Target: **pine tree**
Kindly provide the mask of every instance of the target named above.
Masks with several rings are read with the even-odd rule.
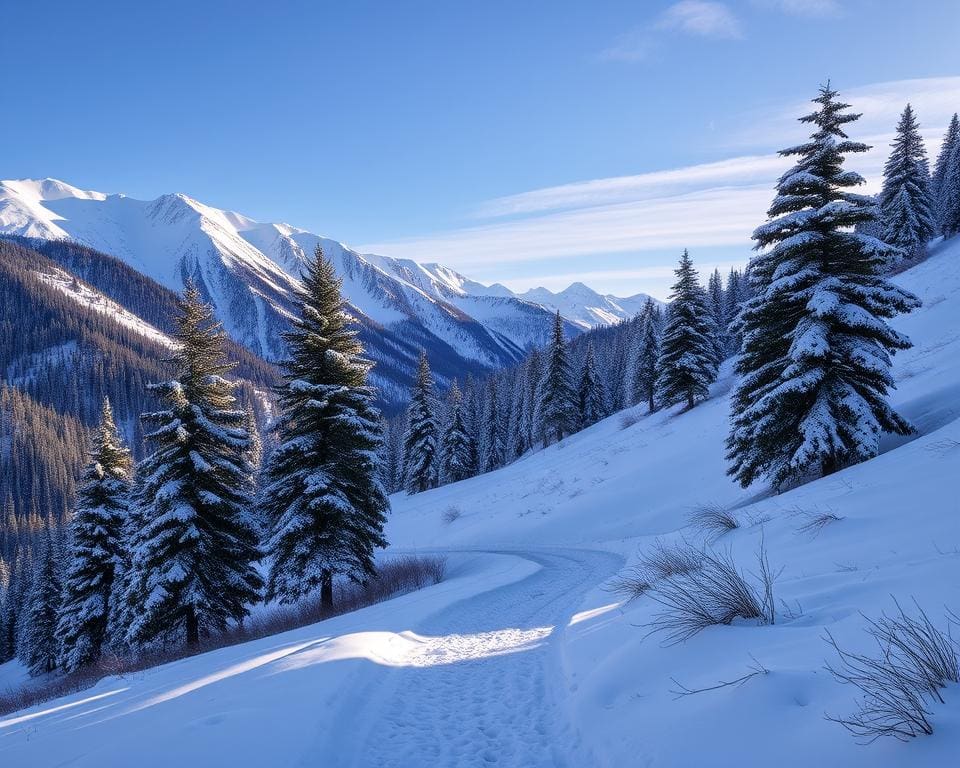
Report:
[[[123,444],[116,427],[110,402],[104,399],[99,426],[94,434],[91,461],[85,471],[70,524],[71,540],[63,598],[57,631],[62,647],[61,664],[69,672],[98,660],[105,640],[117,565],[122,561],[123,533],[128,509],[132,461],[129,452]]]
[[[61,603],[62,582],[58,548],[51,532],[48,528],[44,535],[44,543],[35,561],[33,575],[23,614],[21,636],[18,640],[18,654],[33,676],[56,670],[59,651],[59,643],[57,633],[57,618]]]
[[[578,406],[578,428],[583,429],[603,419],[607,414],[607,398],[604,384],[598,373],[594,349],[592,342],[588,342],[577,390]]]
[[[3,631],[0,635],[0,664],[8,661],[17,655],[19,631],[29,585],[28,565],[24,551],[19,551],[11,561],[9,577],[3,600]]]
[[[501,413],[495,380],[492,376],[488,381],[486,389],[487,395],[483,415],[483,434],[481,472],[489,472],[504,466],[506,451],[503,425],[505,415]]]
[[[918,256],[924,251],[927,241],[934,235],[936,224],[929,182],[929,168],[925,148],[914,113],[908,104],[902,113],[891,153],[885,165],[883,189],[879,197],[881,232],[882,239],[887,243],[901,249],[906,257],[911,258]]]
[[[175,338],[179,345],[174,358],[178,378],[151,386],[167,409],[144,415],[143,421],[156,427],[144,437],[155,449],[138,467],[139,484],[135,501],[140,528],[133,533],[130,577],[124,599],[135,606],[126,635],[134,645],[173,640],[179,633],[190,646],[198,644],[200,636],[224,630],[231,621],[240,622],[248,613],[248,605],[259,598],[262,581],[254,565],[259,556],[250,494],[251,470],[246,457],[251,441],[244,427],[245,413],[236,407],[235,384],[222,377],[234,366],[225,361],[223,350],[225,335],[194,285],[189,283],[179,303]]]
[[[645,402],[651,414],[656,408],[656,385],[659,373],[660,344],[659,323],[657,316],[659,309],[652,299],[648,298],[640,315],[641,323],[640,337],[638,343],[638,352],[635,363],[634,376],[634,401],[639,402]]]
[[[673,285],[666,326],[661,341],[656,397],[663,407],[684,401],[688,409],[709,396],[709,385],[716,379],[717,365],[716,329],[709,309],[707,295],[699,281],[688,252],[685,249],[675,272],[678,281]]]
[[[826,475],[849,463],[876,456],[881,432],[910,433],[910,425],[890,408],[884,397],[893,383],[890,373],[890,354],[911,345],[908,339],[892,330],[883,320],[919,306],[919,300],[880,277],[880,270],[895,249],[854,229],[875,214],[871,199],[847,191],[863,181],[858,174],[843,169],[845,154],[865,152],[868,146],[849,140],[843,127],[860,117],[836,100],[837,93],[825,85],[816,99],[817,109],[800,120],[816,127],[809,142],[780,152],[784,156],[798,156],[797,164],[780,178],[768,221],[753,233],[759,253],[750,264],[749,274],[755,295],[742,309],[739,322],[744,344],[736,367],[741,379],[732,398],[732,426],[727,442],[728,471],[745,487],[762,475],[776,485],[814,470]]]
[[[739,350],[741,340],[739,334],[736,330],[736,321],[743,303],[747,300],[746,279],[742,273],[735,268],[731,268],[727,278],[724,296],[725,306],[725,314],[727,322],[728,355],[736,354]]]
[[[541,385],[538,412],[545,447],[552,440],[558,441],[575,431],[577,419],[576,412],[576,395],[572,386],[562,319],[557,311]]]
[[[421,351],[417,376],[411,395],[411,399],[407,411],[407,429],[404,441],[404,463],[405,485],[408,494],[419,493],[436,487],[438,478],[438,429],[434,396],[434,384],[426,353]]]
[[[285,364],[285,381],[279,393],[280,416],[275,430],[279,443],[266,462],[266,483],[260,496],[271,529],[266,551],[272,559],[267,595],[284,603],[294,602],[320,589],[322,605],[333,605],[333,578],[336,573],[358,582],[374,576],[374,551],[387,545],[382,531],[390,505],[377,473],[376,462],[382,439],[380,416],[373,404],[375,392],[366,382],[372,363],[363,357],[363,348],[344,308],[341,286],[334,267],[318,246],[313,259],[306,264],[298,297],[301,313],[285,337],[290,355]]]
[[[509,445],[509,453],[512,459],[522,457],[530,447],[526,422],[528,385],[526,379],[526,366],[521,365],[517,370],[513,381],[511,405]]]
[[[716,349],[716,357],[719,362],[727,358],[729,346],[727,304],[719,269],[715,269],[708,281],[707,293],[709,310],[714,323],[715,331],[714,337]]]
[[[938,234],[948,235],[952,210],[956,202],[960,206],[960,190],[958,186],[960,182],[960,117],[955,113],[952,118],[944,138],[934,169],[931,184]]]
[[[534,444],[543,438],[543,427],[538,418],[541,387],[543,376],[543,363],[541,353],[535,349],[530,352],[525,365],[525,375],[527,390],[525,397],[525,407],[523,411],[520,429],[524,436],[527,448],[532,448]]]
[[[441,479],[443,483],[457,482],[470,476],[471,453],[470,440],[465,425],[463,413],[463,396],[455,380],[447,393],[447,418],[441,442]]]

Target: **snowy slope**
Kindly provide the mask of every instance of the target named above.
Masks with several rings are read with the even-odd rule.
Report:
[[[890,740],[863,747],[823,714],[850,714],[856,694],[824,672],[826,629],[851,650],[870,650],[863,619],[915,598],[940,625],[944,606],[960,610],[960,501],[955,491],[960,465],[960,237],[896,280],[924,300],[924,307],[894,324],[912,337],[916,347],[896,356],[894,404],[919,427],[915,439],[890,441],[883,456],[775,497],[758,488],[742,491],[726,477],[723,450],[731,377],[727,368],[709,400],[688,413],[643,415],[625,429],[619,415],[491,474],[410,497],[395,495],[388,533],[395,550],[440,550],[449,553],[454,572],[450,581],[385,604],[291,633],[177,662],[129,679],[105,679],[94,689],[0,719],[0,762],[15,766],[107,766],[192,764],[219,765],[444,766],[631,766],[744,765],[876,767],[950,765],[960,747],[960,691],[951,689],[932,713],[936,734],[904,744]],[[665,646],[644,628],[657,608],[648,598],[625,604],[609,590],[610,577],[658,538],[697,537],[687,526],[692,507],[709,501],[732,507],[742,526],[719,541],[748,573],[762,535],[773,567],[783,569],[775,585],[780,612],[775,626],[759,627],[746,622],[709,629],[679,645]],[[676,699],[677,686],[705,687],[746,674],[756,659],[768,671],[740,685]],[[808,512],[831,511],[841,518],[814,535],[800,531]],[[452,506],[460,517],[445,523]]]
[[[79,304],[112,319],[119,324],[150,340],[172,349],[175,343],[164,333],[102,294],[86,285],[74,281],[72,276],[60,269],[53,273],[37,272],[37,277],[43,282],[55,288]]]
[[[544,344],[549,334],[551,309],[520,299],[501,286],[486,287],[438,264],[425,265],[373,255],[363,256],[340,243],[285,224],[262,223],[238,213],[214,208],[182,194],[165,195],[150,201],[81,190],[54,179],[0,182],[0,233],[51,239],[68,238],[122,259],[142,273],[177,291],[188,277],[198,283],[232,337],[268,360],[283,356],[282,336],[294,308],[292,300],[304,260],[320,243],[344,279],[344,293],[364,331],[370,354],[383,366],[373,374],[389,397],[404,388],[421,346],[428,350],[442,380],[472,370],[479,372],[512,364],[530,347]],[[585,326],[581,319],[567,327],[571,336]]]

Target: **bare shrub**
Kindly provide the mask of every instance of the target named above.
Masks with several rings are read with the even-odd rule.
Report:
[[[678,575],[683,575],[702,567],[702,554],[699,550],[684,542],[678,545],[669,546],[659,539],[654,542],[652,549],[641,556],[640,566],[646,573],[648,580],[652,583]]]
[[[459,508],[451,504],[443,513],[442,516],[443,521],[448,524],[451,524],[461,517],[461,512]]]
[[[834,522],[838,522],[844,518],[831,511],[822,512],[818,511],[801,510],[797,509],[794,514],[802,518],[803,522],[797,527],[797,533],[803,535],[809,535],[814,538],[826,527]]]
[[[752,664],[748,667],[749,671],[737,678],[729,680],[722,680],[713,685],[697,688],[691,688],[681,683],[675,678],[670,678],[676,687],[671,692],[677,699],[692,695],[719,690],[728,687],[740,687],[754,677],[769,674],[769,670],[751,654]]]
[[[709,626],[730,624],[736,619],[754,620],[759,624],[773,624],[775,620],[775,608],[773,586],[776,576],[771,570],[762,541],[757,557],[760,570],[751,584],[737,567],[730,551],[719,552],[687,546],[684,558],[689,561],[698,560],[700,567],[676,574],[655,583],[647,594],[663,607],[648,625],[651,633],[664,633],[666,645],[683,642]]]
[[[635,411],[627,411],[620,416],[620,426],[621,430],[627,429],[638,423],[641,419],[641,415]]]
[[[740,523],[731,512],[719,504],[713,503],[706,503],[693,508],[689,521],[690,526],[708,541],[715,541],[725,534],[738,528]]]
[[[641,566],[633,566],[624,574],[614,578],[607,584],[606,589],[611,592],[631,601],[643,596],[651,587],[646,569]]]
[[[932,732],[930,705],[944,702],[941,691],[947,684],[960,682],[960,659],[956,642],[946,633],[936,628],[924,611],[917,606],[918,617],[909,617],[895,600],[897,611],[892,617],[884,613],[876,620],[866,617],[867,631],[877,643],[878,655],[872,656],[844,651],[828,630],[825,639],[840,657],[837,665],[827,664],[827,668],[841,683],[854,685],[863,695],[854,714],[844,717],[827,715],[827,719],[839,723],[864,743],[869,743],[884,735],[904,740]]]
[[[606,589],[629,600],[637,599],[648,592],[656,582],[702,567],[698,550],[685,543],[678,545],[668,545],[658,538],[650,550],[642,554],[638,564],[630,568],[623,574],[608,582]]]
[[[72,673],[62,675],[42,683],[0,693],[0,715],[19,710],[91,687],[106,676],[122,676],[200,653],[249,641],[310,625],[319,621],[366,607],[406,592],[410,592],[443,581],[447,558],[435,555],[401,555],[388,558],[378,564],[377,575],[363,584],[344,580],[336,583],[333,609],[323,607],[318,596],[290,606],[276,606],[259,611],[245,622],[219,634],[205,638],[195,647],[177,646],[131,655],[106,654],[98,662]]]

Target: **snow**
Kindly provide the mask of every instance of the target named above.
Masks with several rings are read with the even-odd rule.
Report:
[[[857,695],[823,669],[834,656],[822,638],[828,629],[845,649],[871,651],[864,618],[916,600],[942,628],[944,606],[960,611],[960,411],[960,242],[959,238],[938,246],[932,257],[894,280],[923,299],[923,307],[892,323],[917,346],[894,357],[894,406],[917,426],[917,436],[884,438],[880,457],[775,496],[759,487],[742,490],[725,475],[724,449],[732,376],[726,364],[707,401],[688,412],[623,413],[490,474],[409,497],[396,494],[387,533],[395,552],[444,552],[451,563],[448,580],[388,602],[292,632],[175,662],[125,679],[108,678],[94,688],[0,719],[0,763],[13,766],[243,765],[420,766],[628,766],[743,765],[879,767],[949,765],[960,748],[960,690],[952,686],[933,710],[934,735],[902,743],[887,739],[865,747],[823,716],[851,714]],[[776,622],[769,627],[743,620],[707,630],[671,646],[645,628],[659,611],[655,601],[643,597],[628,603],[611,591],[611,579],[656,542],[698,538],[688,524],[693,507],[712,502],[729,508],[741,525],[715,543],[749,574],[762,539],[775,572]],[[678,686],[707,687],[748,674],[758,662],[766,670],[741,684],[678,698]],[[829,512],[839,517],[816,533],[802,529],[812,514]]]
[[[536,303],[554,312],[559,311],[564,318],[582,328],[590,328],[602,325],[609,325],[627,319],[631,319],[640,313],[649,296],[642,293],[621,299],[612,295],[601,295],[582,283],[576,282],[563,291],[554,293],[543,287],[531,289],[519,295],[523,299]]]
[[[97,291],[82,283],[78,283],[74,286],[73,277],[65,272],[58,270],[54,273],[36,272],[37,277],[43,282],[55,288],[82,306],[109,317],[119,324],[150,340],[158,343],[170,349],[176,347],[172,339],[152,325],[148,323]]]

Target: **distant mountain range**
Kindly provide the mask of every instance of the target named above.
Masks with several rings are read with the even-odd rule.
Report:
[[[168,288],[180,290],[188,277],[198,284],[232,338],[266,360],[283,357],[282,335],[294,310],[292,295],[304,261],[319,243],[344,280],[344,294],[358,323],[369,354],[378,363],[373,377],[386,403],[403,400],[420,348],[426,349],[440,380],[506,366],[519,359],[527,349],[546,343],[553,312],[560,310],[571,337],[588,328],[634,316],[647,297],[642,294],[624,299],[601,295],[579,282],[556,294],[541,287],[519,295],[500,285],[484,286],[444,266],[357,252],[336,241],[286,224],[261,223],[234,212],[214,208],[181,194],[169,194],[150,201],[84,190],[50,179],[0,181],[0,233],[47,240],[68,239],[116,257]]]

